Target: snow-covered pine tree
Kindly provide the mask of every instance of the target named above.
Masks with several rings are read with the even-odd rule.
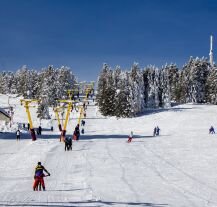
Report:
[[[111,70],[107,64],[104,64],[103,67],[102,71],[98,79],[97,96],[97,100],[99,107],[100,112],[105,116],[113,116],[115,112],[115,92],[116,92],[115,88],[115,84],[112,70]]]
[[[38,118],[44,119],[48,119],[50,118],[49,111],[49,106],[54,106],[56,103],[56,99],[55,101],[56,95],[56,72],[54,68],[51,65],[47,68],[42,70],[42,74],[41,72],[42,78],[42,82],[39,96],[42,101],[39,105],[37,113],[38,113]]]
[[[56,74],[57,72],[56,83],[56,98],[61,99],[67,98],[67,92],[68,90],[73,88],[73,85],[76,83],[75,78],[70,69],[70,68],[63,66],[59,69],[57,69]]]
[[[162,69],[160,72],[160,100],[162,101],[159,105],[168,108],[166,107],[171,107],[171,100],[176,101],[175,94],[176,91],[178,86],[178,68],[173,64],[168,65],[166,64]]]
[[[0,93],[7,94],[11,94],[16,92],[16,88],[14,86],[15,82],[15,78],[13,73],[9,71],[10,72],[3,71],[2,73],[1,71],[0,80]]]
[[[33,85],[32,80],[32,76],[31,72],[27,67],[25,64],[23,67],[22,65],[22,68],[17,71],[15,75],[16,76],[17,86],[17,90],[18,94],[23,96],[25,98],[32,98],[33,94],[32,96],[32,89]]]
[[[187,91],[187,98],[186,102],[200,103],[204,103],[206,98],[205,99],[206,94],[205,90],[208,73],[209,64],[206,58],[194,58],[196,59],[190,58],[190,59],[188,63],[184,68],[184,74],[186,79]]]
[[[177,66],[175,65],[177,64],[171,64],[169,65],[168,66],[169,73],[168,75],[169,81],[171,101],[176,102],[177,102],[176,98],[176,94],[175,96],[178,87],[179,75],[179,70]]]
[[[122,117],[131,117],[133,116],[131,102],[132,104],[132,99],[130,96],[130,88],[128,78],[129,80],[129,74],[125,72],[121,71],[115,71],[115,80],[117,80],[119,81],[116,81],[116,85],[115,102],[115,113],[114,115],[119,118]],[[132,96],[132,93],[131,94]]]
[[[159,69],[154,66],[149,66],[145,68],[143,72],[144,86],[144,90],[145,98],[144,96],[145,103],[144,103],[146,108],[154,108],[159,107]]]
[[[215,66],[216,67],[211,67],[209,68],[209,72],[206,84],[206,102],[208,103],[215,104],[216,106],[217,102],[217,67]]]
[[[104,63],[103,66],[102,70],[99,75],[97,83],[97,92],[96,99],[98,104],[99,110],[103,115],[105,115],[104,111],[104,107],[105,99],[104,101],[105,94],[107,87],[106,89],[107,81],[107,75],[109,70],[109,66],[108,65]]]
[[[173,94],[172,92],[172,97],[174,97],[173,100],[174,100],[178,103],[184,103],[186,102],[187,86],[185,81],[184,72],[183,70],[179,70],[178,73],[178,77],[179,77],[177,81],[176,89],[175,89]]]
[[[106,88],[105,92],[104,101],[104,109],[105,115],[109,116],[113,116],[115,112],[115,93],[116,91],[114,81],[113,72],[114,71],[110,70],[108,72]]]
[[[143,111],[144,109],[144,84],[143,75],[139,67],[138,63],[134,63],[129,74],[129,84],[130,94],[132,94],[132,103],[130,104],[132,107],[131,111],[134,116]]]

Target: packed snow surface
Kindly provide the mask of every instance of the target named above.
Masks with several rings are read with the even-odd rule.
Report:
[[[217,206],[217,135],[208,133],[208,129],[212,125],[217,128],[217,106],[207,105],[195,105],[189,104],[177,106],[167,110],[156,110],[132,119],[126,119],[106,118],[100,115],[95,105],[91,103],[87,110],[87,116],[85,130],[79,141],[73,143],[72,151],[64,151],[64,144],[59,141],[59,134],[56,120],[50,121],[42,121],[42,135],[38,137],[37,141],[32,142],[27,131],[22,129],[21,141],[16,141],[15,133],[18,122],[22,123],[27,122],[25,110],[19,103],[19,98],[14,98],[9,101],[15,110],[12,127],[3,127],[6,132],[0,134],[0,206],[51,206],[55,207],[66,206],[86,206],[90,207],[107,206],[118,206],[181,207],[191,207]],[[52,175],[45,178],[46,191],[32,191],[34,168],[39,160]],[[66,134],[71,135],[77,122],[77,114],[72,112]],[[153,137],[153,128],[157,125],[161,128],[160,136]],[[32,112],[35,128],[40,124],[36,117],[35,107]],[[126,142],[130,131],[134,132],[135,137],[131,143]],[[7,105],[7,99],[0,96],[0,106]],[[55,129],[52,133],[49,129],[52,124]]]

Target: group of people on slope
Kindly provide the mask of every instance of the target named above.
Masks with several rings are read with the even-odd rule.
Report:
[[[153,136],[159,136],[160,132],[160,128],[157,126],[156,126],[153,131]]]
[[[20,140],[21,136],[21,130],[18,128],[16,132],[16,139],[19,140]],[[40,126],[36,129],[37,135],[41,135],[42,133],[42,127]],[[27,129],[30,130],[30,126],[28,122],[27,127]],[[25,129],[25,125],[26,126],[24,122],[23,124],[23,129]],[[50,130],[53,131],[53,126],[51,126]]]
[[[74,130],[73,136],[73,140],[78,141],[80,137],[80,125],[78,124],[77,124]],[[68,150],[72,149],[72,138],[70,137],[66,137],[65,140],[65,151]],[[81,121],[81,126],[85,126],[85,122],[86,121],[82,120]],[[81,132],[83,134],[84,134],[84,130],[82,127]]]

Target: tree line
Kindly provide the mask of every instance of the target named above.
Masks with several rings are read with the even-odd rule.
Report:
[[[50,118],[48,106],[56,106],[56,99],[62,99],[67,98],[67,90],[72,88],[76,81],[75,77],[70,68],[62,66],[61,68],[55,68],[50,65],[49,67],[43,68],[39,71],[29,69],[25,66],[15,72],[5,71],[0,72],[0,93],[5,94],[16,94],[25,98],[30,99],[38,99],[42,100],[38,108],[38,118]]]
[[[211,66],[206,58],[196,58],[190,57],[189,61],[181,68],[179,68],[174,64],[167,64],[163,66],[160,69],[151,65],[141,69],[137,63],[132,64],[131,70],[123,70],[118,66],[113,70],[108,64],[104,64],[98,78],[97,99],[100,112],[105,116],[128,117],[133,117],[149,108],[165,108],[170,107],[174,103],[180,104],[193,102],[194,103],[204,103],[217,104],[217,66],[211,67]]]

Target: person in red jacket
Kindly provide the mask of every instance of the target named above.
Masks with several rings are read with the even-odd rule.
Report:
[[[45,185],[43,177],[45,177],[46,175],[44,174],[44,170],[47,174],[48,177],[49,175],[50,177],[50,173],[44,168],[45,167],[41,165],[41,162],[38,162],[37,166],[35,168],[35,173],[34,177],[35,181],[34,179],[33,190],[35,190],[33,191],[38,190],[38,185],[41,184],[44,191],[45,191]]]
[[[130,136],[129,134],[128,141],[126,142],[130,143],[132,141],[133,137],[133,131],[131,131]]]

